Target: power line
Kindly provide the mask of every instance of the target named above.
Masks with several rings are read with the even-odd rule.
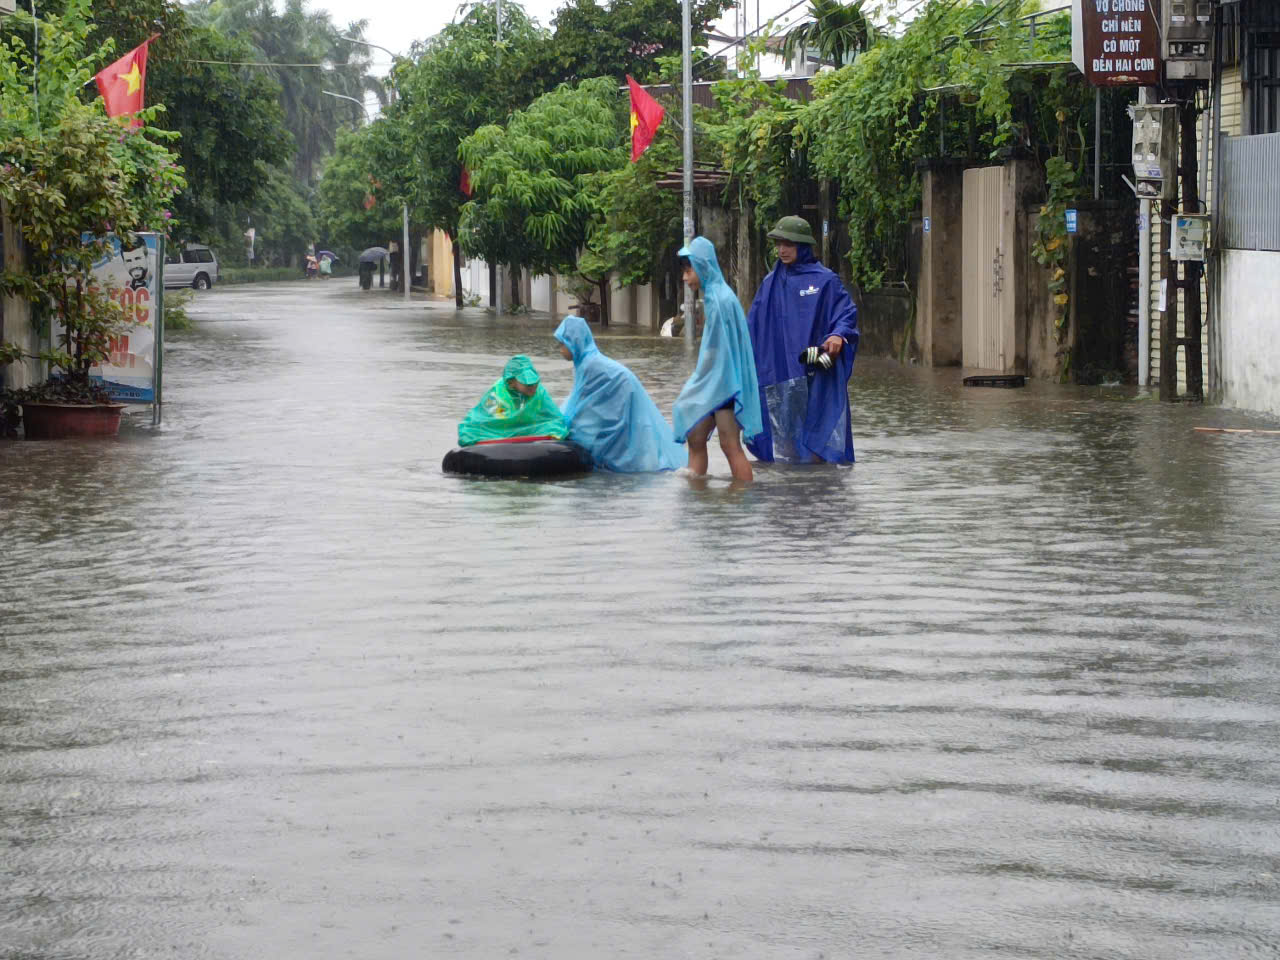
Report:
[[[305,67],[327,69],[338,69],[346,67],[352,67],[363,68],[383,65],[382,61],[370,61],[363,63],[345,63],[341,64],[321,63],[286,63],[239,61],[221,61],[197,59],[189,59],[181,62],[189,63],[223,65],[270,67]]]

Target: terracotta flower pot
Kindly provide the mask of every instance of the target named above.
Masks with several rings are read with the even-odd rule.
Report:
[[[22,407],[25,438],[29,440],[89,437],[112,437],[117,435],[124,404],[108,404],[88,405],[45,403],[23,403]]]

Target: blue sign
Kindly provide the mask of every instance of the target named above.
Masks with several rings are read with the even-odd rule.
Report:
[[[1066,231],[1070,234],[1077,234],[1078,218],[1077,209],[1066,209],[1065,214]]]

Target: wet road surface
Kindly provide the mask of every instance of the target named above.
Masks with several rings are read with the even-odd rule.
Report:
[[[567,394],[573,369],[554,354],[553,319],[505,318],[355,291],[355,281],[216,289],[196,301],[197,330],[170,339],[164,428],[152,432],[141,415],[112,443],[0,444],[0,958],[604,958],[1251,958],[1280,956],[1280,441],[1192,433],[1194,424],[1272,425],[1220,410],[1163,406],[1122,389],[964,390],[958,375],[860,361],[853,381],[856,468],[759,468],[754,488],[729,491],[727,464],[712,445],[713,482],[697,490],[683,476],[607,476],[545,484],[457,480],[438,470],[458,420],[513,352],[531,353],[557,399]],[[690,366],[681,344],[613,327],[599,344],[639,374],[666,413]]]

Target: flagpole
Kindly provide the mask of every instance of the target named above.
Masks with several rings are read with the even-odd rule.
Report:
[[[687,246],[694,237],[693,175],[692,73],[690,0],[682,0],[683,104],[683,219],[684,242]],[[684,293],[684,333],[686,345],[692,347],[695,341],[694,297],[691,289],[686,283]]]

